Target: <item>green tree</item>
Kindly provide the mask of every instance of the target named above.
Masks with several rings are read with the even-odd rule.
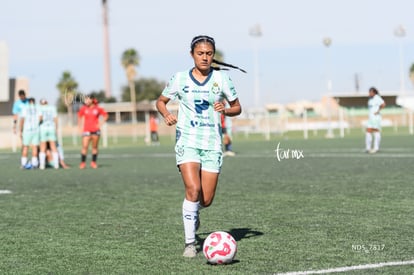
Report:
[[[135,94],[137,94],[137,99],[138,101],[147,100],[155,100],[158,98],[162,91],[165,87],[165,82],[161,82],[157,80],[154,78],[141,78],[141,79],[134,82]],[[122,101],[130,101],[130,90],[128,86],[124,86],[122,89],[122,96],[121,94]]]
[[[106,95],[105,91],[101,90],[99,91],[93,91],[88,95],[95,97],[99,102],[108,103],[112,103],[117,102],[116,98],[112,96],[110,97],[106,97]]]
[[[60,95],[60,97],[58,105],[60,110],[67,111],[69,119],[70,124],[72,125],[73,119],[73,106],[76,101],[77,95],[78,94],[76,90],[78,87],[78,83],[69,71],[64,71],[56,86],[59,91]]]
[[[413,63],[410,68],[410,78],[414,86],[414,63]]]
[[[132,120],[134,124],[137,121],[136,116],[136,99],[135,84],[136,70],[136,66],[139,66],[140,60],[139,54],[138,53],[135,49],[131,48],[124,51],[121,58],[121,63],[123,67],[125,70],[128,82],[129,83],[130,99],[132,106]]]

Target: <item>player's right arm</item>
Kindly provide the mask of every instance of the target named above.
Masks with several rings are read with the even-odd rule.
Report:
[[[161,95],[160,95],[156,103],[156,106],[159,113],[163,116],[165,123],[169,126],[171,126],[177,123],[177,117],[173,114],[169,112],[166,105],[167,105],[170,100],[171,99],[165,96]]]

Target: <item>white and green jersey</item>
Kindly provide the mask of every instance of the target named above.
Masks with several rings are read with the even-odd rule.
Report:
[[[44,130],[48,131],[52,130],[52,131],[56,129],[55,120],[55,119],[57,116],[57,111],[55,106],[49,105],[42,105],[40,106],[40,110],[42,117],[42,123],[40,127],[42,131]]]
[[[40,119],[41,114],[38,105],[29,104],[22,108],[21,114],[20,118],[24,118],[23,133],[34,133],[39,131],[39,127]]]
[[[230,102],[238,98],[238,96],[232,81],[228,75],[221,71],[212,70],[205,81],[201,84],[192,76],[191,71],[177,72],[171,79],[161,94],[173,100],[177,99],[179,102],[178,121],[176,127],[176,144],[194,148],[208,150],[222,150],[221,124],[220,113],[215,111],[213,107],[214,102],[222,101],[225,99]]]
[[[376,94],[368,100],[369,118],[370,119],[372,119],[380,117],[380,113],[376,114],[380,109],[380,107],[384,102],[384,100],[377,94]]]

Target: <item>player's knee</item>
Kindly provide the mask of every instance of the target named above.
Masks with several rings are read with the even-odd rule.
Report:
[[[186,190],[186,198],[192,201],[197,201],[199,197],[200,191],[200,189],[195,187],[187,187]]]

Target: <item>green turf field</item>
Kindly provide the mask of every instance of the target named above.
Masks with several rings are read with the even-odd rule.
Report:
[[[364,153],[363,133],[359,131],[346,138],[328,139],[313,137],[306,141],[297,136],[274,136],[267,142],[261,136],[237,137],[234,146],[237,156],[226,157],[215,200],[211,207],[201,211],[201,226],[197,236],[202,241],[210,232],[220,230],[230,232],[238,242],[238,252],[233,264],[222,266],[209,266],[201,253],[194,259],[183,259],[183,233],[181,213],[183,186],[176,168],[171,137],[163,137],[161,146],[146,146],[140,141],[129,145],[128,138],[100,151],[99,169],[78,170],[79,150],[68,145],[65,149],[66,161],[73,168],[68,170],[19,170],[19,153],[1,152],[0,159],[1,175],[0,190],[10,190],[12,194],[0,194],[0,274],[273,274],[383,263],[402,262],[391,266],[345,272],[345,274],[414,274],[414,264],[406,264],[414,259],[414,136],[384,133],[381,152],[371,155]],[[279,158],[275,151],[279,146]]]

